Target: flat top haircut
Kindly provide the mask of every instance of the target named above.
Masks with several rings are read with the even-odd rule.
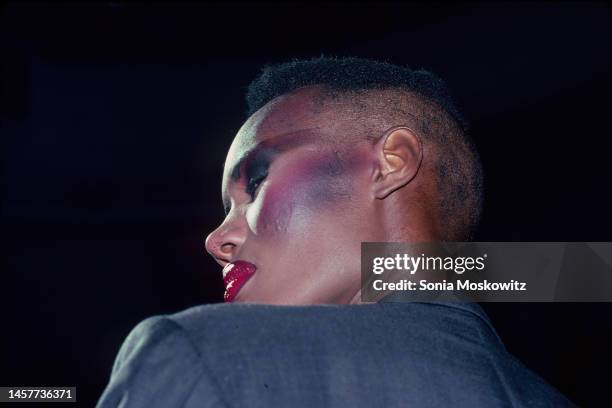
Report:
[[[359,133],[366,139],[377,140],[388,127],[407,124],[423,136],[423,142],[429,142],[436,156],[435,171],[439,196],[436,200],[443,240],[454,241],[472,240],[482,212],[483,190],[482,166],[476,149],[468,133],[468,123],[456,106],[444,81],[434,74],[422,69],[418,70],[363,58],[349,57],[326,57],[322,56],[306,60],[295,59],[289,62],[273,65],[266,65],[248,87],[246,94],[247,117],[253,114],[273,99],[305,87],[314,86],[321,90],[319,100],[314,101],[323,106],[333,101],[333,109],[338,109],[339,117],[358,126]]]

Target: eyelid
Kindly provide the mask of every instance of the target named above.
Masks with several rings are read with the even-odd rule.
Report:
[[[249,202],[253,202],[261,186],[268,176],[268,172],[269,168],[262,173],[257,176],[249,178],[246,183],[245,188],[245,192],[250,198]],[[229,200],[231,203],[223,205],[224,215],[227,217],[230,212],[232,207],[231,200]],[[249,186],[252,180],[256,180],[258,183],[257,187],[250,193],[249,190]]]
[[[228,189],[232,189],[232,185],[238,186],[240,178],[245,179],[244,191],[250,198],[249,203],[253,202],[261,186],[269,176],[270,169],[274,161],[273,158],[276,155],[271,151],[260,151],[256,153],[249,153],[246,159],[243,159],[241,164],[236,168],[240,170],[236,173],[240,176],[230,179]],[[267,162],[266,162],[264,171],[258,171],[259,174],[253,177],[246,177],[249,171],[248,166],[253,162],[253,158],[260,155],[263,156]],[[252,179],[258,181],[257,187],[249,194],[249,185]],[[223,206],[225,217],[231,212],[231,203]]]
[[[251,198],[251,202],[255,200],[254,199],[261,186],[266,179],[268,175],[268,171],[266,170],[265,172],[255,177],[250,178],[247,183],[245,190],[250,196]],[[257,186],[251,191],[251,184],[257,182]]]
[[[246,182],[245,191],[251,198],[251,202],[253,201],[259,188],[263,182],[268,177],[271,165],[272,165],[272,160],[270,160],[269,154],[265,154],[260,153],[261,155],[250,164],[249,168],[245,168]],[[254,188],[254,184],[257,184]]]

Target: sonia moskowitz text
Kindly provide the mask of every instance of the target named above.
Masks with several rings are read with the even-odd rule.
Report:
[[[453,282],[449,282],[445,280],[438,282],[430,282],[426,280],[420,280],[417,282],[405,279],[395,282],[386,282],[382,280],[375,280],[373,283],[373,289],[377,291],[450,291],[460,290],[471,291],[527,291],[527,283],[514,280],[502,282],[491,282],[487,280],[480,282],[475,282],[468,280],[458,280]]]

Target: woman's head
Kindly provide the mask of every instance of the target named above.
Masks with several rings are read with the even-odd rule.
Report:
[[[222,266],[226,266],[226,300],[231,301],[283,304],[347,303],[359,301],[360,277],[360,243],[366,241],[421,241],[438,240],[446,235],[440,222],[441,206],[438,160],[428,160],[444,151],[428,134],[443,128],[447,133],[462,133],[458,124],[437,102],[397,88],[340,90],[323,81],[321,72],[351,71],[354,76],[368,66],[376,68],[378,63],[355,59],[352,67],[342,60],[318,60],[310,61],[310,66],[295,67],[300,75],[311,74],[312,83],[300,83],[281,66],[277,68],[278,78],[271,78],[270,67],[251,86],[249,95],[252,112],[237,134],[227,154],[222,183],[222,193],[227,218],[206,239],[206,249]],[[292,77],[294,88],[280,86]],[[266,84],[271,81],[277,89],[273,93]]]

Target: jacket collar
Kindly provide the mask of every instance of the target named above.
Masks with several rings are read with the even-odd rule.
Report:
[[[502,342],[488,316],[481,306],[476,302],[464,296],[458,295],[451,292],[428,292],[424,294],[421,291],[419,296],[414,293],[409,293],[401,291],[392,293],[379,300],[379,303],[414,303],[431,304],[443,306],[461,310],[472,314],[483,321],[493,332],[500,342]]]

